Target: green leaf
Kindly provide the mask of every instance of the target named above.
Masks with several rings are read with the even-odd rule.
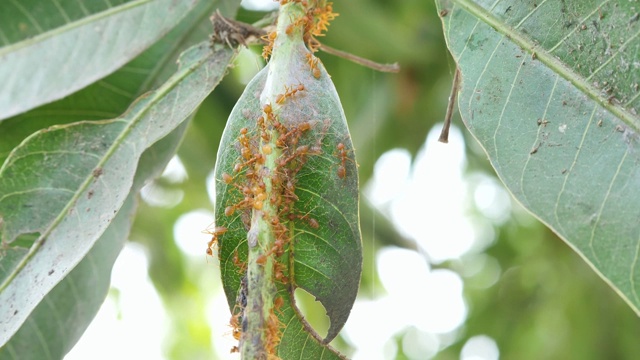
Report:
[[[211,24],[208,17],[217,6],[224,11],[235,1],[220,1],[200,0],[193,10],[169,33],[137,57],[107,77],[67,97],[0,122],[0,163],[4,162],[12,149],[17,146],[28,136],[38,130],[57,124],[66,124],[84,120],[98,120],[114,118],[122,114],[137,97],[155,87],[159,86],[177,70],[176,61],[180,53],[188,47],[206,39],[211,30]]]
[[[104,79],[68,97],[17,116],[0,123],[0,163],[4,162],[10,151],[28,135],[37,130],[55,124],[69,123],[87,119],[112,118],[122,113],[133,100],[151,86],[159,85],[177,69],[175,61],[180,52],[190,44],[196,43],[207,37],[211,27],[208,17],[215,7],[220,7],[223,13],[228,12],[232,2],[200,0],[194,9],[167,35],[135,59]],[[91,321],[105,297],[109,282],[110,271],[115,259],[106,253],[102,257],[111,261],[99,262],[85,259],[47,295],[5,347],[15,349],[24,358],[42,359],[63,350],[61,355],[51,358],[61,358],[74,344]],[[145,152],[139,164],[132,193],[139,189],[145,179],[158,174],[175,151],[189,122],[185,122]],[[37,336],[33,332],[42,328],[65,327],[59,324],[60,318],[73,327],[73,331],[53,331],[34,347],[30,345]],[[96,252],[93,248],[88,255],[105,252],[107,247],[111,250],[120,249],[120,243],[127,235],[108,245],[103,243],[104,236],[93,246],[101,248]],[[91,263],[90,281],[79,281],[74,274],[82,271],[85,263]],[[74,292],[81,301],[68,301],[67,292],[58,288],[67,289],[72,281]],[[106,231],[120,231],[114,228],[115,220]],[[55,304],[56,312],[50,311],[50,304]],[[76,311],[79,307],[84,311]]]
[[[1,6],[0,18],[0,78],[4,80],[0,83],[0,120],[63,97],[80,89],[111,73],[139,54],[174,27],[196,4],[195,0],[184,1],[162,0],[141,0],[102,2],[85,0],[72,2],[30,0],[21,2],[11,1]]]
[[[439,2],[448,46],[462,74],[462,85],[458,102],[461,114],[468,128],[484,148],[498,174],[516,199],[574,248],[635,311],[640,314],[640,198],[640,156],[638,107],[640,72],[636,66],[640,27],[637,10],[631,2],[553,1],[533,3],[455,0]]]
[[[187,50],[180,59],[181,69],[157,90],[142,97],[121,117],[111,120],[77,123],[52,127],[33,134],[11,153],[0,170],[0,218],[3,222],[0,234],[5,251],[0,261],[2,265],[0,292],[0,318],[5,319],[0,334],[0,344],[4,344],[17,329],[43,296],[81,260],[110,223],[130,191],[138,160],[143,151],[173,130],[186,119],[221,79],[233,55],[230,49],[211,50],[207,42]],[[22,241],[25,235],[37,234],[36,241]],[[46,276],[52,268],[56,270],[52,275]],[[14,314],[18,306],[22,311]]]
[[[274,53],[269,65],[260,71],[248,85],[231,113],[221,141],[215,171],[216,185],[215,226],[227,228],[226,232],[218,236],[220,264],[224,288],[230,308],[234,311],[241,288],[243,273],[241,264],[247,261],[247,252],[256,247],[247,240],[257,235],[259,246],[264,231],[278,233],[274,218],[287,229],[287,247],[283,256],[274,258],[275,267],[280,266],[288,279],[284,283],[276,280],[278,292],[284,301],[282,312],[275,311],[284,326],[277,354],[283,358],[334,358],[340,356],[324,344],[335,338],[347,319],[357,294],[362,266],[362,253],[358,214],[358,177],[351,139],[344,114],[335,88],[322,64],[318,61],[319,78],[315,77],[309,62],[309,53],[301,39],[289,41],[282,30],[274,47]],[[315,296],[325,308],[331,323],[327,336],[323,341],[306,323],[295,306],[292,293],[299,287]],[[264,212],[251,201],[248,207],[241,189],[259,185],[260,181],[270,182],[273,193],[264,202]],[[276,119],[266,123],[279,123],[289,131],[276,130],[265,140],[264,132],[277,125],[259,126],[258,117],[268,117],[263,108],[267,103],[271,106]],[[265,167],[248,165],[238,172],[234,170],[237,165],[250,160],[242,156],[243,147],[250,149],[252,154],[260,153],[267,158]],[[287,165],[277,165],[274,170],[268,167],[272,151],[280,156],[274,162],[289,158]],[[256,223],[265,220],[273,225],[270,230],[262,229],[255,235]],[[253,184],[248,168],[259,174],[272,174]],[[304,88],[278,102],[279,96],[300,86]],[[277,184],[290,183],[295,190],[295,196]],[[287,139],[278,147],[276,140],[283,136]],[[311,126],[308,131],[295,130],[307,125]],[[233,175],[233,181],[225,182],[226,175]],[[231,214],[227,211],[230,206],[238,209]],[[242,136],[243,128],[248,129],[246,136]],[[278,28],[287,27],[279,21]],[[274,150],[265,151],[264,145]],[[338,144],[345,147],[342,153]],[[243,138],[249,142],[243,146]]]
[[[135,212],[135,194],[131,193],[128,197],[118,214],[84,259],[59,283],[51,291],[38,305],[11,340],[0,348],[0,359],[62,359],[84,332],[87,326],[102,304],[109,288],[112,267],[124,244],[131,226],[131,219]],[[51,275],[56,271],[52,268]]]
[[[131,192],[120,210],[109,226],[80,263],[52,289],[36,307],[10,341],[0,348],[0,359],[61,359],[67,354],[83,334],[104,301],[110,286],[111,272],[113,265],[128,237],[136,207],[135,198],[147,179],[154,177],[160,174],[175,152],[189,123],[184,121],[180,126],[143,153],[134,180]]]

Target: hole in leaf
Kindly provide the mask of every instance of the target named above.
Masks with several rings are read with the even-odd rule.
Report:
[[[296,304],[307,322],[308,322],[315,331],[321,338],[326,338],[330,324],[330,321],[327,315],[324,307],[320,302],[315,300],[315,297],[306,291],[300,288],[296,288],[294,295]]]
[[[36,232],[35,233],[31,233],[21,234],[13,241],[11,242],[11,246],[14,247],[20,247],[28,249],[31,248],[35,241],[40,237],[40,233]]]

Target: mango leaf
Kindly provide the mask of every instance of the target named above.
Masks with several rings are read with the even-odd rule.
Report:
[[[0,13],[0,67],[0,94],[0,120],[63,97],[82,88],[111,73],[139,54],[173,28],[196,4],[196,0],[180,1],[167,0],[95,1],[84,0],[71,2],[29,0],[20,2],[14,1],[3,4]]]
[[[283,303],[277,314],[284,326],[277,354],[282,358],[335,358],[341,356],[324,344],[335,338],[347,319],[358,290],[362,265],[362,252],[358,218],[358,177],[350,135],[338,96],[331,80],[323,66],[306,48],[301,37],[297,40],[287,40],[288,36],[279,36],[284,43],[274,45],[274,54],[269,65],[260,71],[248,85],[231,113],[221,140],[215,171],[216,185],[215,226],[227,228],[218,238],[220,264],[223,283],[230,309],[237,309],[237,298],[243,298],[243,270],[250,244],[248,232],[255,220],[270,217],[276,233],[276,220],[288,230],[288,249],[275,263],[289,279],[275,281]],[[298,286],[315,296],[325,308],[331,323],[327,336],[323,341],[306,323],[295,306],[293,293]],[[251,170],[258,174],[275,174],[271,183],[288,183],[282,193],[274,191],[272,197],[264,200],[265,206],[278,206],[277,219],[266,210],[261,213],[262,204],[246,207],[246,191]],[[282,151],[277,161],[283,161],[276,170],[254,169],[245,153],[248,148],[252,155],[261,152],[268,157],[273,152]],[[275,119],[267,120],[287,128],[271,135],[273,145],[259,145],[264,139],[265,126],[261,125],[265,104],[274,110]],[[281,14],[278,26],[286,28]],[[280,146],[274,137],[278,134]],[[277,59],[277,51],[283,52]]]
[[[220,8],[223,13],[232,11],[230,4],[237,2],[229,0],[222,1],[200,0],[178,26],[152,46],[134,59],[103,79],[90,85],[83,89],[64,98],[13,117],[0,122],[0,163],[4,162],[12,149],[17,146],[28,136],[36,131],[53,125],[66,124],[84,120],[98,120],[115,118],[123,113],[138,96],[160,85],[177,70],[176,60],[182,51],[206,38],[211,31],[211,23],[208,18],[215,8]]]
[[[636,54],[640,45],[638,13],[634,3],[611,1],[543,1],[539,2],[443,0],[439,4],[448,46],[462,74],[462,84],[458,104],[464,122],[486,151],[493,166],[514,197],[569,244],[640,315],[640,175],[640,121],[638,117],[640,72]]]
[[[53,124],[68,123],[86,119],[110,118],[122,113],[136,96],[167,78],[177,69],[175,60],[180,52],[190,44],[201,41],[210,32],[211,24],[208,17],[216,6],[225,14],[233,10],[235,1],[218,1],[200,0],[196,6],[170,33],[139,56],[108,77],[68,97],[17,116],[0,123],[0,163],[4,162],[11,149],[16,146],[30,133]],[[75,343],[94,317],[105,297],[115,256],[108,256],[114,251],[118,252],[126,238],[126,233],[112,227],[129,226],[125,221],[118,222],[114,220],[105,233],[94,246],[85,259],[46,296],[25,322],[20,329],[0,351],[0,360],[7,357],[29,359],[61,358]],[[145,179],[157,175],[169,160],[179,143],[189,122],[185,122],[146,151],[141,159],[131,193],[135,193]],[[37,332],[47,328],[62,329],[51,332],[45,337],[41,338]],[[107,233],[121,231],[125,236],[105,238]],[[75,296],[82,300],[69,299],[69,288]],[[102,254],[100,259],[91,254]],[[41,339],[36,343],[32,339]]]
[[[135,200],[138,192],[146,180],[160,174],[175,152],[189,123],[185,122],[175,130],[145,151],[142,155],[130,194],[113,221],[83,259],[65,278],[52,289],[36,307],[22,326],[6,344],[0,348],[0,359],[61,359],[68,353],[82,335],[102,304],[110,287],[111,269],[128,236],[136,209]]]
[[[0,359],[62,359],[84,332],[88,324],[86,318],[92,319],[102,304],[109,288],[112,267],[126,240],[131,224],[131,220],[135,212],[135,194],[131,193],[112,222],[88,254],[65,278],[62,282],[58,283],[30,315],[18,332],[5,344],[0,349]]]
[[[157,90],[142,97],[121,117],[111,120],[77,123],[52,127],[33,134],[11,153],[0,170],[0,218],[2,222],[0,233],[3,249],[0,291],[0,344],[4,344],[48,291],[64,277],[85,255],[113,219],[129,193],[139,158],[145,150],[184,121],[221,79],[234,53],[228,49],[212,50],[207,42],[187,50],[180,59],[181,69]]]

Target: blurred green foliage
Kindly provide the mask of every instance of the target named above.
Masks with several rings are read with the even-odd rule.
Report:
[[[495,227],[496,239],[485,254],[497,261],[502,271],[498,282],[488,288],[473,285],[476,277],[465,278],[465,294],[469,312],[467,321],[456,334],[456,342],[435,356],[439,359],[458,359],[462,347],[468,338],[481,334],[490,335],[497,343],[501,357],[508,359],[634,359],[640,352],[640,319],[564,242],[516,206],[511,219]],[[326,54],[319,54],[337,88],[351,129],[361,173],[361,186],[370,179],[376,159],[387,150],[398,147],[407,149],[414,155],[423,144],[429,130],[441,121],[445,112],[454,66],[446,50],[440,21],[432,1],[413,0],[400,2],[352,0],[334,3],[334,9],[341,14],[332,24],[326,37],[321,39],[325,44],[383,63],[398,62],[402,68],[400,74],[383,74]],[[188,180],[178,185],[160,181],[155,185],[183,191],[184,197],[180,203],[170,208],[141,204],[131,238],[145,245],[150,256],[150,275],[165,304],[174,328],[167,345],[171,359],[208,359],[212,357],[209,326],[204,317],[208,296],[221,290],[219,280],[210,281],[216,265],[206,262],[204,254],[206,244],[202,244],[202,261],[195,265],[174,243],[173,226],[181,215],[192,210],[213,208],[207,195],[206,180],[214,166],[218,144],[226,119],[245,86],[238,81],[238,69],[234,69],[203,104],[193,120],[178,153],[188,173]],[[377,249],[384,246],[416,247],[414,243],[398,234],[382,215],[363,204],[361,211],[365,264],[360,293],[369,295],[372,286],[379,286],[378,279],[371,276]],[[484,154],[466,133],[468,171],[493,173]],[[239,9],[238,19],[254,23],[266,14]],[[460,263],[450,262],[438,266],[455,270],[465,266],[463,258]],[[341,338],[336,346],[348,346]],[[411,309],[388,309],[400,312]]]

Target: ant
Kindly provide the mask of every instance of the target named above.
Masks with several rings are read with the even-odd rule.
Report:
[[[274,303],[274,310],[279,312],[282,313],[282,311],[281,309],[284,304],[284,300],[282,296],[279,296],[275,298]]]
[[[222,175],[222,179],[224,183],[228,185],[232,183],[233,181],[233,177],[230,175],[226,173],[223,173]]]
[[[225,227],[220,227],[222,226],[218,227],[214,227],[216,228],[212,231],[209,231],[205,230],[205,233],[212,235],[212,239],[208,242],[206,253],[211,256],[212,256],[214,247],[215,247],[218,242],[218,240],[219,236],[227,232],[228,229]]]
[[[267,320],[267,326],[266,341],[265,349],[268,355],[276,355],[276,348],[280,342],[282,334],[280,330],[282,324],[278,318],[275,314],[272,307],[269,316]],[[269,356],[267,358],[271,359],[275,357]]]
[[[272,104],[265,104],[263,107],[263,112],[267,115],[267,119],[272,120],[272,121],[275,120],[275,116],[273,113],[273,109],[271,105]]]
[[[273,226],[278,228],[273,230],[276,235],[276,239],[272,248],[267,251],[263,254],[259,255],[256,260],[256,264],[264,266],[267,262],[268,257],[275,254],[275,257],[279,257],[283,255],[285,250],[285,244],[289,242],[289,240],[287,237],[287,227],[278,222],[278,226]],[[276,279],[280,280],[284,283],[286,283],[286,279],[282,279],[283,275],[281,268],[279,268],[276,261],[274,264],[274,268],[276,271]]]
[[[353,159],[351,159],[347,156],[348,150],[346,150],[345,145],[342,143],[338,143],[336,147],[337,151],[337,155],[339,156],[341,164],[339,165],[337,170],[337,174],[339,178],[344,179],[346,176],[346,160],[349,160],[353,161]]]
[[[234,338],[235,339],[239,341],[241,337],[242,333],[241,327],[240,326],[243,309],[240,310],[242,311],[239,311],[235,314],[231,316],[230,321],[230,325],[232,329],[232,334]]]
[[[285,32],[288,36],[292,34],[295,27],[305,24],[305,32],[306,32],[308,22],[313,20],[311,16],[310,16],[306,14],[300,18],[296,19],[293,23],[289,24],[286,29]],[[302,3],[305,9],[308,5],[307,1],[293,0],[294,2],[298,3]],[[283,5],[289,2],[289,0],[280,0],[280,4]]]
[[[298,92],[306,90],[303,84],[299,84],[298,86],[294,88],[293,86],[289,88],[289,87],[285,86],[285,93],[283,94],[278,95],[276,99],[276,103],[281,106],[285,101],[287,97],[292,97]]]
[[[321,72],[318,66],[319,59],[316,57],[311,53],[308,53],[304,56],[306,56],[308,65],[309,65],[313,75],[316,79],[319,79],[321,75]]]
[[[291,221],[293,221],[297,219],[301,220],[306,221],[309,226],[313,229],[318,229],[320,225],[319,226],[319,222],[315,219],[310,217],[311,213],[313,209],[304,214],[305,215],[297,214],[292,212],[287,215],[288,219]]]
[[[263,49],[262,56],[266,61],[270,55],[271,55],[276,37],[277,37],[277,33],[278,32],[274,31],[270,33],[261,37],[261,39],[262,39],[267,42],[267,46],[266,44]]]
[[[246,161],[241,163],[237,163],[234,167],[234,171],[238,172],[248,165],[253,164],[251,163],[256,163],[261,165],[265,163],[265,157],[261,153],[253,154],[249,153],[245,154],[244,151],[244,147],[243,149],[243,157],[245,157]]]
[[[246,272],[245,271],[247,267],[247,264],[241,260],[240,261],[240,256],[238,250],[239,249],[235,249],[233,258],[232,259],[234,265],[238,268],[239,268],[240,273]]]
[[[314,20],[316,19],[314,27],[311,32],[313,36],[323,36],[322,32],[327,31],[328,29],[329,22],[335,19],[338,14],[333,12],[332,3],[328,3],[323,7],[317,7],[313,10],[313,14]]]
[[[280,134],[276,142],[276,146],[282,148],[288,148],[288,146],[296,146],[298,143],[301,136],[312,127],[310,123],[306,122],[301,123],[297,126],[290,130],[280,123],[274,125]]]
[[[284,265],[276,261],[275,263],[274,261],[274,278],[278,281],[283,282],[281,283],[286,284],[288,283],[288,279],[284,271]]]
[[[267,261],[268,256],[271,255],[271,251],[268,251],[267,253],[259,255],[257,259],[256,258],[256,263],[259,265],[265,265]]]
[[[252,148],[251,139],[248,135],[248,129],[244,127],[240,129],[240,136],[238,137],[238,141],[240,145],[240,151],[241,157],[245,162],[239,162],[234,165],[234,172],[239,172],[246,166],[255,162],[259,164],[264,164],[265,159],[263,155],[255,152]],[[234,178],[227,174],[223,174],[222,179],[226,184],[230,184]]]

